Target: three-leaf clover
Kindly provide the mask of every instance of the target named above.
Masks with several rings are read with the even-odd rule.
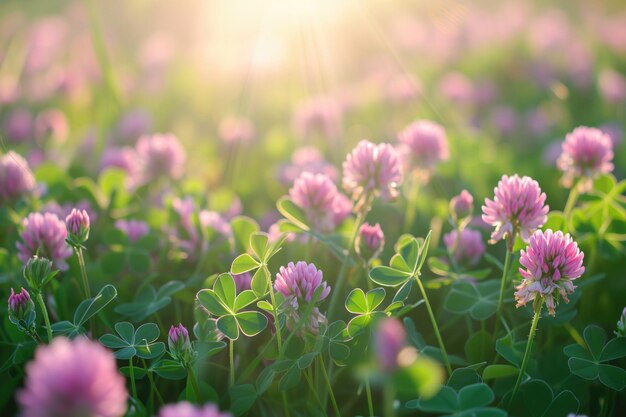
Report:
[[[140,291],[133,302],[121,304],[114,309],[114,311],[127,317],[136,322],[142,321],[144,319],[169,305],[172,300],[171,296],[182,289],[186,286],[182,282],[173,280],[165,284],[157,291],[153,286],[149,285]]]
[[[504,404],[509,404],[509,411],[511,416],[522,417],[565,417],[571,414],[576,414],[580,405],[578,400],[574,394],[568,390],[564,390],[555,396],[549,385],[545,382],[541,380],[532,380],[522,384],[513,401],[510,403],[510,393],[505,396],[502,402]]]
[[[258,232],[250,234],[249,243],[254,256],[247,253],[240,254],[232,263],[231,268],[231,273],[236,275],[255,270],[251,283],[251,289],[253,293],[260,297],[266,294],[268,289],[268,284],[270,280],[270,273],[267,264],[272,257],[281,250],[281,246],[287,236],[284,235],[272,244],[268,244],[269,237],[266,233]]]
[[[564,348],[565,355],[569,357],[568,364],[570,371],[574,374],[587,380],[592,380],[599,379],[602,384],[614,390],[619,391],[626,387],[626,370],[613,365],[608,364],[607,362],[626,356],[626,338],[622,337],[615,338],[606,343],[606,335],[603,329],[597,326],[591,325],[585,328],[583,335],[586,347],[575,344],[569,345]]]
[[[371,290],[366,293],[360,288],[354,288],[347,297],[345,301],[345,307],[349,312],[358,315],[352,318],[348,324],[347,328],[349,335],[353,336],[366,327],[374,320],[390,315],[389,308],[384,311],[377,311],[376,309],[384,300],[386,293],[384,288],[376,288]],[[395,307],[394,302],[390,307]]]
[[[119,322],[114,325],[117,336],[109,333],[102,336],[99,340],[102,345],[115,350],[114,354],[117,359],[130,359],[136,356],[143,359],[151,359],[161,356],[165,351],[165,346],[163,342],[156,342],[160,334],[159,327],[153,323],[145,323],[135,330],[134,326],[128,322]]]
[[[246,290],[237,295],[235,282],[230,274],[221,274],[215,281],[213,289],[205,289],[198,292],[196,298],[199,304],[209,313],[218,317],[216,324],[219,331],[223,333],[226,337],[232,340],[237,340],[240,332],[249,337],[253,336],[261,332],[268,325],[268,318],[263,314],[256,311],[240,311],[244,308],[256,301],[257,297],[252,290]]]
[[[475,320],[484,320],[496,313],[498,301],[500,284],[498,280],[491,280],[474,284],[465,280],[454,282],[446,298],[444,306],[446,310],[452,313],[462,315],[468,313]]]
[[[418,409],[425,412],[436,413],[445,413],[445,417],[503,417],[507,415],[506,411],[493,407],[487,407],[495,400],[495,395],[489,386],[483,383],[476,383],[462,387],[459,391],[448,385],[442,386],[439,392],[431,398],[420,398],[407,402],[406,408],[413,409]]]
[[[431,236],[430,232],[424,241],[419,240],[412,236],[407,237],[399,246],[398,252],[391,258],[389,266],[379,266],[374,268],[369,272],[369,276],[372,281],[380,285],[394,287],[399,286],[411,281],[412,278],[419,279],[421,272],[421,268],[425,261]]]

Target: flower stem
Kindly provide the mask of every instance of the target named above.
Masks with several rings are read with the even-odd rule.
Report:
[[[564,233],[568,232],[570,222],[571,212],[574,207],[579,195],[579,189],[580,183],[576,182],[570,191],[563,213],[564,222],[563,227],[563,231]]]
[[[535,300],[535,310],[529,334],[528,340],[520,370],[516,383],[509,401],[509,407],[510,407],[519,389],[527,364],[535,333],[540,316],[541,310],[543,303],[543,297],[540,297],[538,302]]]
[[[362,224],[369,209],[371,198],[368,197],[365,202],[362,208],[357,215],[348,245],[347,253],[342,262],[336,283],[329,305],[328,314],[329,319],[333,317],[345,283],[348,264],[348,261],[352,256],[357,235]]]
[[[325,364],[321,354],[319,357],[321,362],[321,368],[323,377],[327,386],[331,401],[336,417],[341,417],[337,404],[328,375],[327,373]]]
[[[278,351],[281,352],[282,350],[282,342],[280,324],[278,317],[278,307],[276,303],[275,295],[271,278],[269,271],[265,265],[261,267],[266,269],[265,274],[267,278],[267,284],[269,287],[270,297],[273,308],[274,323],[276,332],[276,336]]]
[[[129,358],[129,369],[131,384],[131,391],[134,399],[138,399],[134,374],[134,370],[132,358],[133,357]]]
[[[315,400],[319,407],[322,414],[327,417],[327,413],[325,411],[322,403],[313,384],[312,377],[305,372],[303,372],[303,376],[304,376],[311,391]]]
[[[497,310],[493,336],[494,340],[496,339],[499,330],[501,317],[504,294],[506,288],[506,284],[508,279],[508,272],[509,272],[512,254],[512,249],[510,249],[510,245],[507,244],[507,248],[505,260],[501,281],[500,291]]]
[[[33,339],[37,344],[39,344],[43,343],[43,341],[38,334],[35,329],[31,329],[27,330],[27,332]]]
[[[196,402],[199,404],[203,403],[200,390],[197,384],[197,382],[194,371],[193,372],[193,367],[192,365],[188,365],[187,369],[188,373],[188,378],[191,382],[192,388],[194,392],[196,398]]]
[[[152,373],[148,370],[147,374],[151,387],[151,388],[156,395],[157,398],[161,406],[164,404],[164,401],[154,382],[154,379]],[[145,369],[149,369],[146,362],[143,358],[142,361]]]
[[[367,397],[368,405],[369,416],[372,417],[374,416],[373,405],[371,389],[369,378],[366,378],[365,385]]]
[[[423,297],[436,336],[443,358],[446,367],[449,375],[452,375],[452,370],[447,354],[442,338],[431,307],[424,287],[420,279],[417,277],[415,277]]]
[[[234,358],[234,342],[231,338],[229,346],[230,373],[230,385],[234,387],[235,381]]]
[[[48,340],[47,341],[49,344],[52,340],[52,333],[51,326],[46,306],[45,305],[41,292],[39,292],[36,296],[37,301],[42,311],[42,316],[43,316],[46,328]]]
[[[87,277],[84,258],[82,251],[82,248],[76,246],[75,250],[79,263],[83,285],[83,287],[85,294],[86,298],[90,298],[90,290],[89,283]]]

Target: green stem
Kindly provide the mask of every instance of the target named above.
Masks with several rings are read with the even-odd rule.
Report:
[[[31,330],[27,330],[27,332],[33,339],[37,344],[42,344],[43,342],[43,341],[38,334],[35,329],[29,329]]]
[[[312,377],[305,372],[303,372],[303,374],[306,380],[310,390],[313,395],[315,400],[319,407],[322,414],[327,417],[327,415],[325,411],[322,403],[313,384]]]
[[[90,298],[90,290],[89,283],[87,277],[84,258],[82,251],[82,248],[78,247],[77,247],[75,251],[77,256],[80,268],[83,286],[86,298]]]
[[[192,388],[196,397],[196,401],[199,405],[203,403],[200,390],[197,384],[197,382],[194,371],[193,372],[193,367],[192,365],[188,365],[187,369],[188,373],[188,378],[191,382]]]
[[[568,232],[570,222],[571,212],[574,207],[579,195],[579,189],[580,183],[576,182],[570,191],[563,213],[564,222],[563,227],[563,231],[564,233]]]
[[[393,404],[395,395],[393,387],[391,384],[386,384],[384,390],[384,411],[385,411],[384,415],[387,417],[395,417],[395,409]]]
[[[509,272],[512,254],[512,249],[510,244],[507,244],[507,248],[505,260],[501,281],[500,291],[497,310],[493,336],[494,340],[496,340],[499,329],[501,317],[504,294],[506,288],[506,284],[508,279],[508,272]]]
[[[282,402],[285,415],[285,417],[290,417],[290,411],[287,399],[286,394],[283,390],[281,393]]]
[[[164,405],[164,401],[154,381],[154,376],[153,378],[152,372],[148,371],[147,374],[151,387],[151,388],[156,395],[160,405]],[[143,359],[142,358],[142,362],[145,369],[148,369],[147,362]]]
[[[521,381],[524,375],[533,341],[534,339],[535,333],[540,316],[541,310],[543,303],[543,298],[538,298],[535,302],[535,310],[529,334],[528,340],[520,370],[516,383],[509,401],[509,408],[511,404],[512,404],[521,384]]]
[[[230,385],[234,387],[235,381],[234,358],[234,342],[231,338],[229,346],[230,373]]]
[[[369,416],[372,417],[374,416],[373,405],[371,389],[369,378],[366,378],[365,385],[367,397],[368,405]]]
[[[269,271],[265,265],[261,267],[266,269],[265,274],[267,278],[267,284],[269,287],[270,297],[273,308],[274,324],[278,350],[280,353],[282,350],[282,340],[281,333],[280,324],[278,316],[278,307],[276,303],[275,295],[271,278]]]
[[[328,375],[326,369],[324,361],[322,357],[322,355],[319,356],[321,363],[321,368],[323,377],[329,393],[334,412],[336,417],[341,417],[337,404]]]
[[[445,347],[437,324],[431,307],[424,287],[420,279],[417,277],[415,277],[423,297],[436,336],[449,376],[452,374],[452,370]]]
[[[51,326],[46,306],[45,305],[41,292],[37,293],[36,298],[42,312],[42,316],[43,316],[46,328],[48,340],[47,342],[50,343],[52,340],[52,333]]]
[[[329,319],[333,317],[345,283],[348,266],[348,261],[352,256],[354,252],[354,247],[357,235],[362,224],[369,209],[371,198],[368,197],[365,202],[362,208],[357,215],[350,238],[348,245],[348,248],[346,256],[343,260],[340,269],[329,305],[328,314]]]
[[[131,384],[131,391],[134,399],[138,400],[138,399],[135,380],[134,374],[134,370],[132,358],[133,357],[129,358],[129,369]]]

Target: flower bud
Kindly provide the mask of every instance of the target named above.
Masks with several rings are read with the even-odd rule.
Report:
[[[455,222],[459,222],[470,217],[473,212],[473,197],[467,190],[463,190],[459,195],[452,198],[450,202],[450,211],[452,218]]]
[[[188,331],[181,323],[177,326],[171,326],[168,335],[168,344],[171,355],[177,360],[186,365],[190,362],[193,356],[193,349],[189,337]]]
[[[11,287],[11,294],[8,300],[8,306],[9,320],[18,326],[21,330],[25,330],[29,328],[33,325],[36,316],[34,304],[29,294],[25,288],[22,288],[20,293],[16,294]]]
[[[68,236],[68,243],[73,246],[78,246],[86,242],[89,236],[90,226],[90,220],[86,210],[77,210],[75,207],[66,218],[66,224]]]
[[[46,258],[35,255],[29,259],[23,271],[23,275],[31,290],[37,293],[41,291],[47,282],[55,276],[58,272],[52,270],[52,262]]]
[[[625,307],[622,312],[620,319],[617,323],[617,330],[615,333],[617,337],[626,337],[626,307]]]
[[[355,243],[357,254],[366,260],[370,260],[378,256],[383,249],[385,240],[383,232],[379,224],[377,223],[373,226],[365,222],[361,227]]]

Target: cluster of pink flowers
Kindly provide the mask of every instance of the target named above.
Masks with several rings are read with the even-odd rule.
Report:
[[[440,163],[449,159],[449,150],[446,135],[442,126],[433,122],[425,120],[420,120],[411,124],[401,131],[398,136],[400,144],[401,153],[406,156],[405,165],[407,169],[415,169],[425,172],[430,172]]]
[[[142,181],[146,182],[163,177],[174,179],[179,179],[183,176],[186,160],[186,152],[177,137],[172,134],[153,134],[155,135],[143,136],[137,142],[136,148],[140,161]]]
[[[295,264],[291,262],[286,266],[281,267],[274,283],[274,290],[281,293],[286,297],[285,304],[288,317],[287,326],[292,329],[301,319],[300,305],[310,303],[317,289],[321,287],[321,291],[316,301],[318,303],[325,299],[329,294],[331,289],[323,279],[323,275],[322,271],[317,269],[314,264],[308,264],[304,261],[300,261]],[[317,333],[320,325],[327,322],[326,317],[319,311],[318,307],[314,307],[307,323],[306,328],[313,333]]]
[[[130,242],[133,243],[142,237],[147,235],[149,233],[150,229],[147,223],[143,222],[143,221],[131,219],[132,220],[117,220],[115,223],[115,227],[126,234]]]
[[[37,417],[64,416],[69,417],[95,416],[106,417],[121,417],[126,413],[128,394],[125,384],[125,378],[118,372],[116,360],[112,353],[98,343],[81,337],[71,340],[58,336],[47,346],[40,346],[36,351],[34,360],[27,365],[24,389],[17,393],[17,401],[21,408],[22,416]]]
[[[586,191],[591,188],[593,179],[598,176],[605,173],[610,173],[614,167],[612,161],[613,157],[612,142],[609,136],[598,129],[586,127],[578,127],[570,133],[566,135],[566,139],[562,146],[562,152],[557,161],[558,168],[564,173],[563,180],[563,184],[567,187],[572,187],[575,180],[581,179],[581,191]]]
[[[313,174],[306,171],[295,181],[293,187],[289,191],[289,196],[294,203],[303,209],[313,229],[322,233],[327,233],[332,231],[351,213],[352,206],[348,198],[338,191],[336,186],[329,177],[323,174]]]
[[[67,232],[65,223],[52,213],[31,213],[23,221],[23,230],[20,236],[22,241],[17,242],[18,257],[24,264],[32,257],[37,254],[41,257],[45,257],[52,261],[57,268],[64,271],[68,269],[68,265],[65,260],[72,255],[72,249],[66,244]]]
[[[579,250],[577,243],[573,241],[569,234],[564,234],[560,231],[554,232],[549,229],[544,232],[540,230],[534,233],[527,248],[521,252],[519,273],[524,277],[522,283],[516,287],[515,298],[517,302],[517,307],[522,306],[538,297],[543,297],[551,315],[555,316],[555,309],[559,295],[567,302],[569,301],[567,295],[573,293],[575,287],[572,281],[580,277],[585,270],[583,263],[584,253]]]
[[[0,156],[0,204],[5,204],[15,199],[31,194],[35,189],[35,179],[25,159],[22,156],[12,151]]]
[[[483,213],[482,219],[496,229],[492,232],[490,244],[505,238],[509,237],[511,245],[514,237],[519,235],[524,242],[528,242],[532,233],[546,222],[549,208],[545,203],[546,195],[541,191],[538,182],[526,176],[520,178],[517,174],[510,177],[505,174],[494,189],[494,200],[485,199],[485,204],[482,208]]]
[[[398,189],[402,181],[402,173],[400,161],[397,151],[389,144],[385,143],[377,145],[365,140],[361,140],[353,151],[349,154],[343,164],[343,187],[355,203],[355,210],[359,211],[370,196],[379,196],[386,201],[397,197],[399,193]]]
[[[451,253],[457,263],[464,264],[471,266],[475,266],[481,260],[486,248],[481,235],[478,231],[466,228],[460,231],[456,229],[444,235],[443,240],[446,247]]]

